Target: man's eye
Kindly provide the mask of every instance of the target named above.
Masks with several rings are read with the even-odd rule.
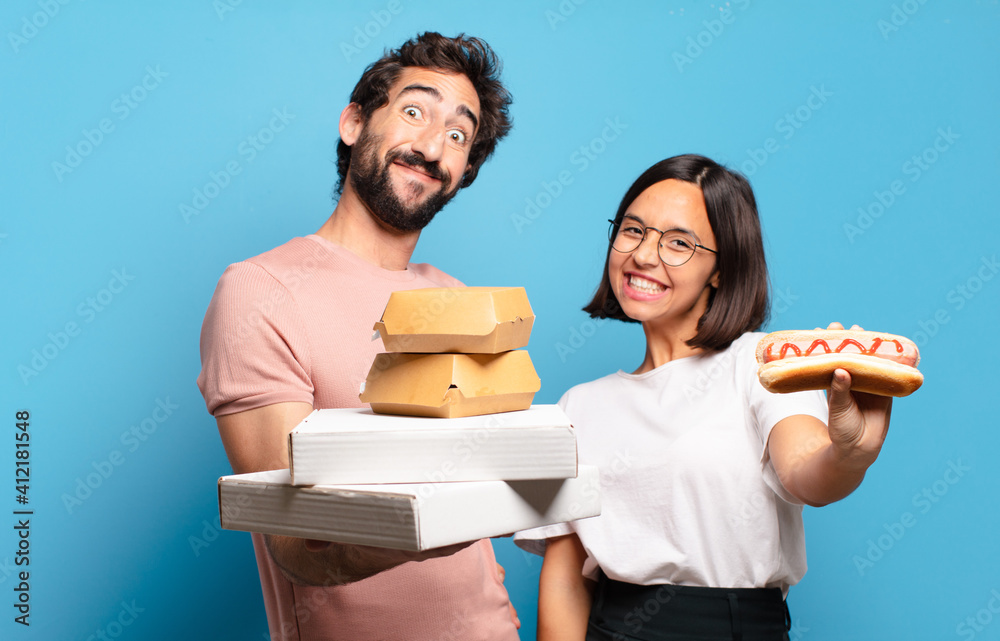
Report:
[[[422,111],[418,108],[413,106],[409,106],[404,108],[404,113],[411,118],[418,120],[422,118]]]
[[[454,129],[449,131],[449,136],[452,141],[458,144],[464,144],[467,139],[466,133],[458,129]]]

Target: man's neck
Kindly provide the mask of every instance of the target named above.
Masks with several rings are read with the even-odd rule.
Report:
[[[398,271],[406,269],[420,235],[419,231],[400,234],[391,232],[379,223],[358,198],[348,184],[331,216],[316,233],[325,239],[342,246],[361,258],[384,269]]]

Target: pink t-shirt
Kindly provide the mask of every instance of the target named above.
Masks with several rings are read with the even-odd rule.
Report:
[[[427,264],[410,264],[405,271],[386,271],[321,238],[312,234],[230,267],[223,273],[207,312],[201,335],[202,371],[197,380],[210,413],[217,417],[282,402],[302,401],[316,408],[363,407],[357,396],[376,354],[384,350],[373,329],[392,291],[428,287],[461,286],[460,282]],[[435,641],[514,640],[519,638],[508,611],[508,596],[498,575],[491,543],[486,539],[447,557],[403,565],[350,585],[330,588],[296,586],[285,579],[265,548],[262,534],[252,534],[272,641],[405,639]]]

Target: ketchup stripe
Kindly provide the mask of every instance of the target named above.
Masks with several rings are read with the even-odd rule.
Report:
[[[871,349],[866,350],[861,343],[851,337],[846,339],[832,352],[840,354],[847,345],[853,345],[857,347],[861,355],[875,355],[879,347],[885,342],[895,343],[896,353],[904,353],[904,348],[900,341],[893,339],[886,340],[880,337],[873,338]],[[787,352],[792,351],[797,358],[803,355],[801,349],[793,342],[782,343],[778,356],[774,358],[773,351],[774,343],[767,346],[764,355],[764,363],[786,358]],[[823,339],[817,339],[805,350],[806,357],[822,345],[825,354],[832,353],[828,343]]]

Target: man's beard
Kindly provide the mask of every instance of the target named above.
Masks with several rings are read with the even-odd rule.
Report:
[[[386,156],[384,165],[379,166],[378,149],[382,138],[363,131],[353,146],[350,167],[351,183],[360,200],[376,218],[389,228],[399,232],[421,231],[458,191],[446,192],[444,187],[452,182],[449,173],[436,162],[428,162],[416,154],[399,150],[390,151]],[[423,201],[409,207],[396,195],[389,173],[389,166],[397,160],[408,166],[416,168],[441,181],[440,189],[426,197]],[[406,183],[399,186],[414,196],[420,196],[428,187],[420,184]]]

